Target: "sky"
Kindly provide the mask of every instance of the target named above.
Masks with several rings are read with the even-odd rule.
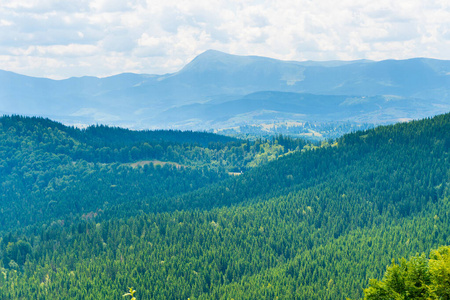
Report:
[[[61,79],[76,76],[94,76],[103,77],[126,72],[153,74],[162,74],[176,72],[198,55],[209,49],[240,55],[256,55],[285,60],[306,60],[405,59],[415,57],[450,59],[450,1],[446,0],[273,0],[240,1],[236,0],[89,0],[0,0],[0,69],[31,76]]]

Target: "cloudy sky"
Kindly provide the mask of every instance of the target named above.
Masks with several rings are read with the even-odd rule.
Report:
[[[197,55],[208,49],[214,49],[233,54],[266,56],[286,60],[342,60],[365,59],[379,60],[391,58],[400,59],[415,57],[450,59],[450,1],[446,0],[284,0],[250,1],[240,0],[92,0],[0,0],[0,69],[28,75],[58,79],[82,75],[105,76],[126,72],[161,74],[177,71]]]

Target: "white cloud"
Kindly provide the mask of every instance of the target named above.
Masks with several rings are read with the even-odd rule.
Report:
[[[0,20],[0,26],[3,27],[8,27],[13,25],[14,23],[10,21],[6,20],[2,20],[4,19]]]
[[[133,6],[131,1],[121,0],[94,0],[90,2],[89,6],[93,11],[106,12],[121,12],[126,11],[132,9],[132,5]]]
[[[330,0],[288,0],[284,1],[266,0],[245,1],[231,0],[168,0],[164,1],[146,0],[85,0],[71,1],[49,0],[16,0],[0,5],[0,68],[35,76],[49,76],[55,78],[86,75],[105,76],[122,72],[163,73],[176,71],[197,55],[209,48],[242,55],[261,55],[290,60],[372,59],[405,58],[420,56],[450,59],[450,2],[443,0],[424,1],[420,0],[342,0],[337,2]]]

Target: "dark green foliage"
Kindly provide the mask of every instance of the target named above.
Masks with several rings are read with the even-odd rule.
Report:
[[[322,147],[282,156],[275,161],[247,171],[243,175],[221,180],[221,173],[201,169],[204,179],[196,185],[199,169],[186,169],[184,173],[176,175],[175,168],[133,169],[119,165],[79,162],[87,165],[92,164],[92,173],[86,175],[85,188],[75,184],[64,191],[57,190],[47,193],[57,201],[47,205],[65,211],[74,205],[66,196],[76,193],[86,206],[97,197],[109,202],[99,211],[80,210],[71,217],[56,219],[57,213],[51,221],[4,233],[0,245],[3,268],[0,277],[0,292],[3,299],[120,299],[128,287],[134,287],[139,299],[307,299],[331,299],[360,298],[370,278],[380,278],[393,257],[406,257],[450,244],[449,157],[450,113],[429,119],[373,129],[344,136],[335,143],[324,143]],[[397,265],[389,278],[391,284],[409,295],[424,295],[424,285],[447,273],[431,275],[426,272],[426,258],[419,256],[407,263]],[[145,190],[150,181],[142,185],[136,184],[147,171],[157,178],[174,178],[168,183],[159,179],[147,196]],[[119,189],[118,194],[101,189],[102,184]],[[126,187],[115,184],[112,178],[134,184]],[[249,145],[260,155],[266,146]],[[448,290],[445,285],[435,289],[443,297]],[[441,251],[430,255],[434,259],[447,254]],[[271,152],[281,142],[272,141]],[[407,273],[408,282],[399,280]],[[181,188],[189,183],[196,187]],[[444,270],[441,265],[435,264],[436,269]]]
[[[177,168],[173,165],[157,166],[149,164],[141,168],[134,168],[120,163],[106,164],[100,163],[102,154],[92,162],[87,162],[80,153],[96,153],[98,149],[70,137],[76,130],[42,119],[32,119],[20,118],[14,122],[5,116],[0,124],[0,150],[1,156],[0,177],[2,186],[0,207],[1,211],[0,223],[3,230],[56,218],[66,218],[72,214],[97,213],[106,206],[137,199],[170,196],[192,190],[227,177],[225,173],[215,170],[188,168]],[[130,154],[121,148],[117,153]]]
[[[0,198],[0,224],[2,230],[55,219],[65,219],[77,214],[101,214],[104,209],[122,203],[128,204],[132,201],[143,202],[155,209],[155,199],[164,199],[203,187],[228,177],[227,171],[240,172],[273,159],[305,144],[304,142],[280,137],[285,146],[266,141],[252,143],[208,133],[171,131],[133,131],[103,126],[93,126],[83,130],[70,127],[42,118],[28,118],[17,116],[5,116],[0,119]],[[161,161],[170,163],[161,167]],[[141,167],[136,166],[135,162],[142,162]]]

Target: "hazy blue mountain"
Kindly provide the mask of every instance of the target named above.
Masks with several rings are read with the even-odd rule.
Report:
[[[104,78],[86,77],[57,80],[30,77],[4,71],[0,71],[0,112],[11,114],[38,115],[50,117],[66,123],[99,123],[137,128],[155,127],[200,128],[254,122],[258,120],[277,121],[288,119],[317,120],[351,120],[380,122],[429,116],[450,110],[450,61],[420,58],[405,60],[389,60],[377,62],[364,60],[354,61],[301,62],[285,61],[262,57],[229,55],[218,51],[209,50],[198,56],[178,72],[164,75],[131,74],[127,73]]]
[[[397,61],[391,60],[376,62],[366,60],[343,62],[288,62],[262,57],[246,56],[236,56],[210,50],[197,57],[179,72],[166,79],[175,82],[183,82],[185,86],[201,88],[203,91],[210,90],[209,94],[215,93],[238,94],[247,94],[259,91],[279,91],[339,95],[381,95],[394,94],[402,96],[430,96],[429,92],[434,90],[434,94],[441,94],[443,87],[446,91],[450,82],[450,62],[421,58]]]
[[[280,92],[267,91],[249,94],[241,98],[219,103],[210,102],[203,104],[192,104],[170,109],[160,114],[156,120],[161,124],[166,125],[174,124],[181,127],[201,128],[205,124],[211,128],[223,128],[243,125],[245,121],[253,124],[300,120],[307,121],[348,121],[376,123],[384,122],[388,123],[403,120],[420,118],[421,115],[435,115],[444,107],[450,110],[450,105],[445,105],[444,101],[436,101],[396,96],[369,96],[319,95],[302,93]]]

